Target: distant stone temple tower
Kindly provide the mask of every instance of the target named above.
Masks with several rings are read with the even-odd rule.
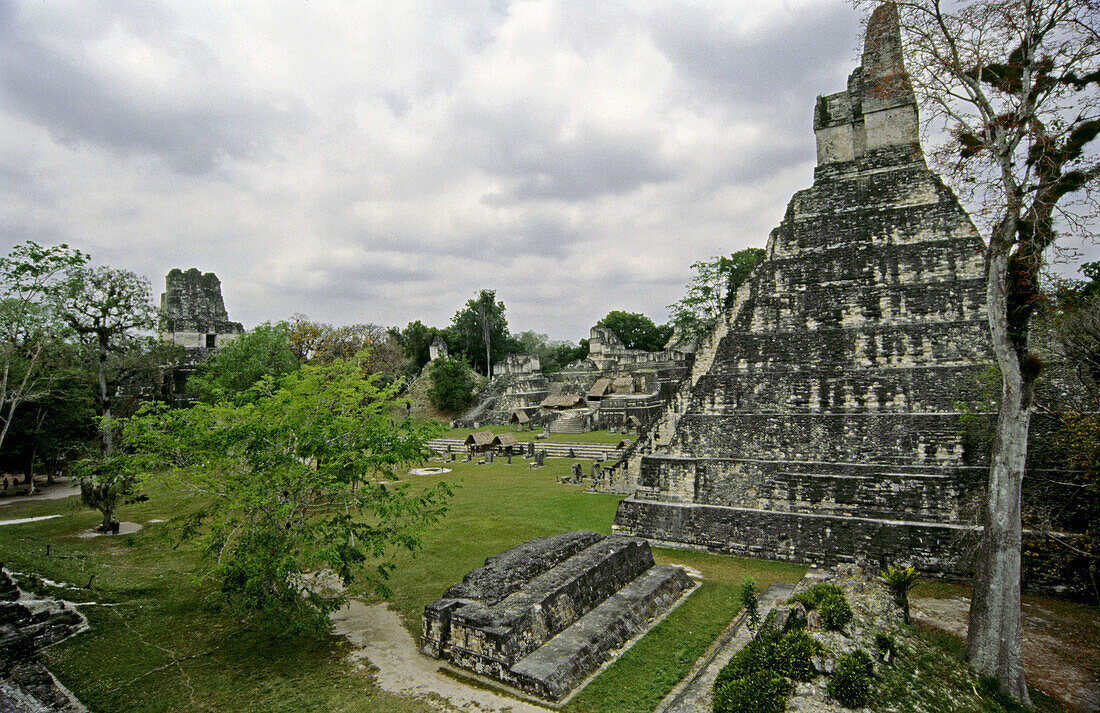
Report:
[[[441,357],[444,358],[448,358],[449,354],[448,349],[444,340],[441,335],[436,335],[429,347],[429,357],[431,361]]]
[[[216,349],[245,331],[241,323],[229,321],[222,297],[220,282],[214,273],[202,273],[194,267],[185,271],[173,269],[166,275],[166,290],[161,296],[162,321],[160,328],[161,339],[189,349]]]
[[[633,451],[604,475],[600,488],[630,494],[620,505],[613,530],[675,545],[801,562],[833,563],[863,557],[874,563],[909,561],[928,573],[966,574],[967,536],[972,533],[987,468],[965,446],[957,405],[960,387],[990,360],[980,236],[954,195],[926,165],[918,140],[917,107],[902,59],[896,9],[890,3],[876,9],[868,26],[861,66],[852,73],[846,91],[818,98],[814,116],[818,161],[812,187],[793,196],[781,225],[770,233],[767,250],[712,335],[700,345],[690,379],[662,419],[645,431]]]

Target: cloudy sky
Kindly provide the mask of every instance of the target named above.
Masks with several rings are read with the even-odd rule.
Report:
[[[860,16],[843,0],[736,1],[416,0],[74,1],[0,2],[0,250],[29,239],[48,244],[65,242],[91,253],[94,261],[145,274],[159,295],[167,270],[177,267],[217,272],[231,318],[251,325],[300,313],[332,323],[370,322],[402,326],[415,319],[441,327],[480,288],[493,288],[506,305],[510,327],[577,341],[609,309],[640,311],[664,322],[666,305],[680,297],[694,261],[764,243],[794,191],[811,184],[814,153],[811,125],[814,96],[841,90],[856,60]]]

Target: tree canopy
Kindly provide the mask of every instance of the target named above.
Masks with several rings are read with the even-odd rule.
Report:
[[[496,291],[483,289],[460,310],[452,318],[451,330],[456,347],[453,351],[464,356],[475,368],[491,377],[491,365],[508,353],[509,336],[504,303],[496,300]]]
[[[207,506],[184,522],[184,533],[197,542],[205,557],[199,573],[215,583],[216,597],[248,614],[284,627],[327,627],[327,614],[345,602],[344,590],[332,588],[331,575],[345,586],[360,578],[384,593],[393,553],[418,549],[422,529],[443,515],[450,489],[444,484],[413,490],[406,484],[385,482],[395,477],[395,469],[426,458],[425,441],[438,432],[438,425],[392,421],[397,386],[379,387],[376,375],[365,376],[367,354],[306,366],[278,377],[264,375],[255,400],[240,404],[225,400],[172,410],[156,406],[124,422],[123,431],[129,455],[125,466],[130,472],[166,469],[166,482],[186,492],[201,494]]]
[[[205,403],[228,401],[239,404],[256,399],[260,394],[253,388],[265,377],[278,378],[299,368],[299,360],[290,347],[290,327],[285,323],[281,322],[276,324],[264,323],[230,341],[216,353],[198,365],[195,372],[188,381],[187,389]]]
[[[627,348],[649,351],[658,351],[663,349],[672,333],[672,327],[668,325],[657,326],[650,318],[642,314],[613,310],[600,320],[596,325],[611,329],[619,338]]]
[[[668,306],[671,324],[686,342],[696,341],[706,335],[713,327],[719,315],[731,305],[737,290],[748,276],[754,266],[764,256],[764,250],[757,248],[748,248],[726,256],[719,256],[692,264],[693,276],[686,287],[685,295],[677,302]]]

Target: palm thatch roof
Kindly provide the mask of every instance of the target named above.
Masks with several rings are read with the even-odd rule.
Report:
[[[530,422],[530,418],[526,412],[521,409],[517,409],[511,414],[509,422],[511,424],[526,424]]]
[[[611,387],[611,379],[607,378],[598,378],[590,389],[588,393],[589,398],[599,398],[605,395]]]
[[[583,407],[587,404],[585,397],[579,394],[560,394],[549,396],[541,402],[540,406],[549,409],[569,409]]]
[[[465,445],[468,447],[472,446],[476,450],[482,450],[490,448],[492,446],[494,435],[491,431],[484,431],[470,433],[465,440]]]
[[[494,437],[491,444],[494,447],[498,447],[504,449],[517,449],[521,448],[521,444],[513,433],[503,433]]]

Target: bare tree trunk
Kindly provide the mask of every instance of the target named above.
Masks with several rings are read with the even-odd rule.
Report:
[[[1006,693],[1025,705],[1030,706],[1022,655],[1021,597],[1021,548],[1022,544],[1021,497],[1033,393],[1032,384],[1024,379],[1019,354],[1008,332],[1006,276],[1010,246],[995,234],[990,246],[987,282],[987,297],[993,349],[1002,374],[1002,395],[991,459],[987,500],[983,515],[984,527],[975,569],[966,652],[971,663],[977,672],[996,678]],[[994,232],[1007,231],[1006,224]]]
[[[106,339],[101,336],[99,340],[98,361],[98,383],[102,414],[102,419],[100,429],[105,457],[113,452],[113,437],[110,424],[111,410],[110,401],[107,390],[106,376],[107,356],[107,348]]]

